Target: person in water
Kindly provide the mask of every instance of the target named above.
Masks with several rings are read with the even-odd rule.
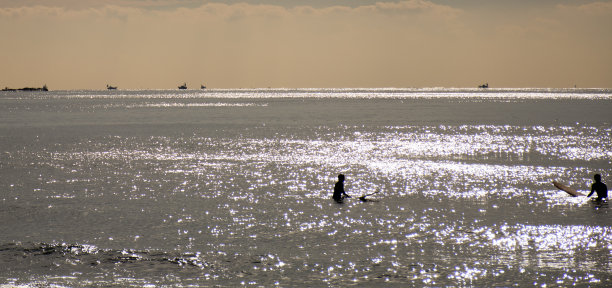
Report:
[[[339,174],[338,177],[338,182],[335,183],[333,197],[332,197],[336,202],[340,203],[342,202],[344,198],[348,198],[352,197],[345,193],[344,186],[345,177],[343,174]]]
[[[594,177],[595,183],[592,184],[592,188],[590,194],[586,197],[590,197],[595,191],[597,193],[597,197],[596,201],[606,200],[608,196],[607,193],[608,192],[606,184],[604,184],[601,180],[601,175],[599,174],[595,174]]]

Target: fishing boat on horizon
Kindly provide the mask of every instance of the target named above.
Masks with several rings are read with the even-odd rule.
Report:
[[[106,84],[107,90],[117,90],[117,86],[111,86],[107,84],[107,86]]]
[[[187,87],[186,83],[182,84],[184,85],[178,86],[178,89],[184,90],[188,88]]]
[[[206,89],[207,87],[205,85],[201,85],[201,89]]]
[[[489,86],[488,82],[484,84],[478,86],[478,88],[489,88]]]

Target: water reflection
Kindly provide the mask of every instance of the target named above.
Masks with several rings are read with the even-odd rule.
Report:
[[[524,124],[477,124],[428,122],[407,124],[374,122],[367,125],[317,123],[313,125],[289,124],[243,124],[250,121],[225,123],[223,117],[220,124],[181,122],[167,130],[141,133],[142,123],[120,125],[85,136],[63,135],[40,142],[17,143],[0,156],[3,174],[0,213],[11,239],[24,239],[22,243],[0,248],[1,259],[25,275],[34,267],[57,267],[40,285],[59,283],[68,286],[91,285],[160,286],[196,286],[202,283],[225,286],[423,286],[604,285],[610,281],[611,240],[608,207],[593,207],[583,199],[571,198],[552,186],[551,181],[558,178],[579,190],[589,186],[592,169],[607,171],[612,159],[609,126]],[[151,100],[130,102],[131,96],[110,95],[119,101],[108,110],[128,108],[135,113],[163,110],[189,110],[199,117],[202,108],[216,111],[216,116],[231,111],[269,107],[256,99],[261,91],[214,91],[220,95],[237,97],[203,102],[198,95],[168,96],[161,92]],[[362,203],[355,197],[338,206],[330,198],[337,173],[347,173],[346,192],[357,196],[379,191],[380,202]],[[342,92],[347,97],[396,97],[394,89],[372,96],[369,91],[313,91],[322,97],[335,97]],[[430,97],[454,97],[466,91],[428,91]],[[312,91],[283,91],[282,97],[302,97]],[[524,95],[507,101],[529,98],[533,91],[512,91]],[[488,95],[504,102],[505,95]],[[87,97],[85,91],[72,96]],[[23,131],[41,131],[30,127]],[[159,279],[150,275],[168,275]]]
[[[427,127],[386,127],[380,132],[354,132],[353,136],[337,141],[294,139],[280,135],[278,139],[260,139],[247,137],[236,139],[192,137],[175,139],[162,137],[139,138],[113,137],[94,143],[80,143],[72,147],[63,147],[56,152],[41,152],[38,156],[41,160],[40,165],[54,168],[69,174],[75,171],[69,167],[84,167],[90,171],[91,179],[46,179],[47,186],[51,187],[68,183],[102,181],[95,174],[113,175],[119,179],[125,178],[123,185],[131,187],[128,191],[135,197],[152,194],[138,192],[152,192],[174,178],[188,177],[170,189],[176,193],[196,193],[206,197],[218,197],[220,192],[237,191],[231,198],[256,200],[263,196],[277,197],[279,193],[286,197],[328,197],[328,171],[352,171],[350,189],[357,194],[365,194],[381,189],[385,195],[426,195],[431,197],[480,198],[495,195],[507,197],[518,197],[529,187],[545,187],[546,191],[552,189],[548,184],[555,176],[576,173],[580,168],[570,171],[554,164],[565,162],[609,162],[611,150],[609,141],[602,141],[602,136],[611,133],[610,128],[593,133],[592,128],[565,127],[557,129],[549,128],[542,132],[536,127],[527,130],[521,127],[493,126],[462,126],[457,129],[461,132],[450,138],[443,133],[449,126]],[[584,136],[568,138],[562,135],[567,129]],[[316,133],[324,135],[334,130],[322,129]],[[543,194],[554,201],[554,192]],[[81,150],[80,145],[88,145],[87,151]]]

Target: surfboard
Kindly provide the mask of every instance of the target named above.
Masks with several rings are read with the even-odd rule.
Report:
[[[586,196],[585,195],[571,188],[556,181],[553,181],[553,185],[557,188],[568,193],[569,194],[574,197],[582,196]]]
[[[375,192],[368,194],[363,195],[360,197],[358,199],[363,202],[377,202],[380,200],[366,199],[367,196],[371,196],[376,194],[380,192],[380,190],[376,190]]]

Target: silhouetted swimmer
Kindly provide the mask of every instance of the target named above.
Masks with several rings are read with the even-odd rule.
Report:
[[[592,188],[590,194],[586,197],[590,197],[595,191],[597,193],[597,197],[596,201],[601,202],[599,201],[606,200],[607,200],[608,195],[607,185],[602,182],[601,181],[601,175],[599,174],[595,174],[594,177],[595,183],[592,184]]]
[[[350,198],[352,197],[345,193],[344,186],[345,177],[343,174],[339,174],[338,177],[338,182],[335,183],[333,196],[332,198],[337,202],[342,203],[344,198]]]

